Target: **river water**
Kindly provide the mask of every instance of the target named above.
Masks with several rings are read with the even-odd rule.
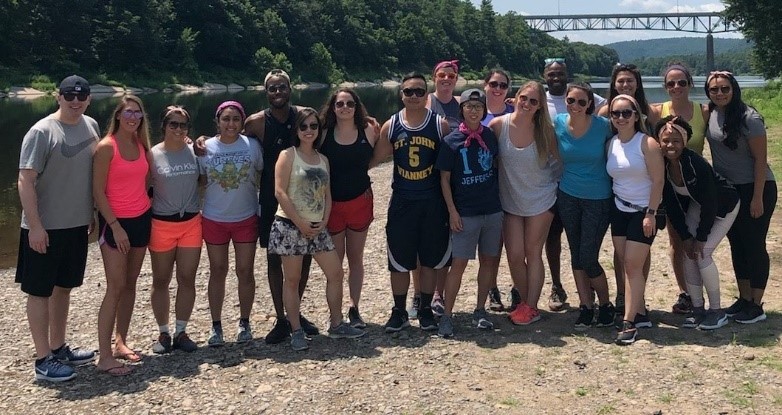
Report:
[[[15,267],[21,210],[16,187],[19,155],[23,136],[35,122],[56,110],[57,103],[53,97],[47,96],[31,100],[15,99],[0,99],[0,140],[6,147],[0,154],[0,268]],[[169,104],[185,105],[193,118],[193,127],[190,132],[193,136],[214,134],[214,110],[220,102],[230,99],[240,101],[249,113],[268,107],[265,95],[257,91],[241,91],[233,93],[195,93],[173,94],[156,93],[141,96],[151,120],[153,140],[159,140],[160,113]],[[359,94],[370,114],[382,122],[401,108],[397,90],[376,87],[359,89]],[[101,128],[105,128],[112,111],[118,101],[117,97],[94,95],[92,102],[86,113],[97,120]],[[292,103],[319,108],[329,96],[330,90],[294,90],[292,96]],[[662,102],[668,99],[660,77],[643,78],[648,102]],[[762,78],[747,77],[738,79],[743,88],[759,87],[766,84]],[[703,102],[707,99],[702,88],[698,87],[691,90],[691,99]],[[607,96],[607,83],[596,82],[592,85],[600,95]],[[695,85],[702,85],[706,79],[695,77]]]

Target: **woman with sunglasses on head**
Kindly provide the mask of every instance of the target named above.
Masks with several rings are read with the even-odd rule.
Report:
[[[563,167],[556,203],[570,247],[572,267],[580,302],[579,316],[575,324],[576,330],[585,330],[591,326],[595,316],[593,290],[597,294],[599,305],[596,327],[613,326],[614,308],[609,299],[609,291],[605,273],[599,262],[600,247],[609,224],[612,204],[611,181],[605,169],[606,162],[605,143],[611,132],[608,120],[595,114],[595,100],[591,89],[587,84],[575,83],[567,87],[565,100],[567,107],[567,113],[558,114],[554,119],[554,126],[558,140],[558,148]]]
[[[699,154],[703,153],[706,125],[709,115],[707,106],[690,100],[689,95],[694,84],[689,70],[682,62],[674,61],[669,64],[663,72],[663,85],[672,100],[659,104],[652,105],[652,118],[657,120],[670,116],[679,116],[691,126],[693,133],[686,146]],[[671,308],[674,313],[685,314],[691,312],[692,304],[691,296],[687,293],[687,288],[683,266],[685,255],[684,248],[677,232],[668,232],[670,245],[669,254],[679,290],[679,295],[676,302]]]
[[[299,320],[300,299],[298,289],[304,255],[311,255],[326,275],[326,294],[330,315],[329,338],[355,338],[363,336],[365,332],[342,321],[343,270],[339,257],[326,227],[332,207],[328,160],[318,151],[321,134],[321,124],[316,111],[310,107],[298,111],[294,125],[298,127],[291,132],[293,146],[281,152],[275,167],[275,193],[279,206],[270,232],[269,251],[281,256],[284,277],[283,298],[288,320],[291,326],[291,349],[298,351],[308,349],[308,342]]]
[[[646,279],[642,270],[657,231],[656,214],[661,205],[664,180],[664,164],[659,144],[647,134],[646,126],[641,117],[641,107],[634,97],[620,94],[609,103],[609,113],[615,134],[608,144],[606,170],[613,180],[614,207],[611,216],[611,232],[614,249],[624,269],[626,302],[622,325],[615,342],[621,345],[631,344],[636,340],[637,326],[651,326],[646,311],[644,296]]]
[[[556,134],[550,120],[545,100],[545,90],[539,82],[531,81],[523,85],[515,95],[515,112],[497,118],[490,123],[490,127],[499,139],[499,185],[501,205],[504,212],[503,233],[508,263],[514,285],[519,292],[521,301],[509,315],[510,320],[517,325],[531,324],[541,318],[537,307],[543,286],[545,273],[542,252],[554,214],[553,210],[557,197],[557,189],[559,154]]]
[[[712,257],[712,253],[731,227],[739,210],[738,196],[735,188],[713,170],[712,166],[702,157],[685,146],[692,133],[691,127],[681,117],[667,116],[656,125],[655,132],[665,158],[666,179],[663,192],[663,202],[672,226],[668,232],[677,231],[683,243],[686,256],[684,265],[689,293],[692,299],[693,311],[685,320],[682,327],[712,330],[722,327],[728,323],[728,317],[721,308],[719,271]],[[704,309],[705,302],[703,294],[704,288],[709,299],[709,312]]]
[[[623,94],[631,96],[635,98],[639,105],[641,118],[646,126],[648,131],[651,131],[653,126],[656,121],[656,117],[646,99],[640,72],[634,64],[616,64],[613,69],[610,83],[609,102],[619,95]],[[625,301],[624,278],[624,272],[621,259],[617,257],[617,252],[614,250],[614,271],[617,290],[615,305],[618,314],[623,314]],[[608,118],[609,116],[609,106],[600,107],[599,115]],[[651,262],[649,257],[644,264],[644,275],[648,277]]]
[[[207,343],[211,348],[225,344],[221,319],[225,292],[225,282],[229,267],[229,243],[233,241],[235,256],[235,271],[238,281],[239,313],[237,344],[253,340],[249,318],[252,310],[255,294],[254,263],[258,233],[258,184],[263,165],[262,150],[258,141],[240,134],[246,117],[242,105],[235,101],[225,101],[218,106],[215,115],[218,134],[205,141],[206,154],[198,159],[200,179],[205,185],[202,213],[202,231],[209,259],[209,274],[208,295],[212,326]]]
[[[737,216],[727,236],[731,247],[732,260],[740,295],[736,302],[724,311],[737,322],[749,324],[764,320],[766,316],[762,307],[762,301],[769,275],[770,260],[766,247],[766,238],[777,199],[777,185],[767,160],[768,141],[763,118],[757,111],[742,100],[740,87],[734,75],[724,71],[710,73],[704,86],[710,100],[708,106],[710,115],[706,136],[709,142],[715,171],[734,185],[738,193],[741,205]]]
[[[364,265],[363,258],[368,229],[373,219],[373,195],[368,170],[378,136],[377,124],[370,121],[365,108],[358,95],[352,89],[338,89],[330,98],[321,112],[324,123],[324,133],[319,151],[330,161],[330,185],[332,200],[332,208],[328,220],[327,227],[341,263],[347,254],[349,271],[348,278],[351,305],[348,312],[350,326],[363,329],[367,326],[358,312],[364,277]]]
[[[153,345],[153,352],[160,354],[176,349],[192,352],[197,349],[196,343],[189,338],[186,328],[192,312],[196,296],[195,283],[196,273],[199,265],[202,243],[202,224],[200,210],[198,161],[187,136],[191,122],[189,113],[181,106],[168,106],[162,113],[161,130],[164,140],[152,148],[147,155],[151,172],[151,184],[153,189],[151,235],[149,244],[152,272],[151,306],[159,329],[158,341]],[[173,338],[169,332],[169,317],[170,303],[169,288],[175,263],[177,287],[175,309],[176,323]]]
[[[122,359],[133,363],[141,361],[141,357],[127,345],[127,337],[136,296],[136,284],[150,238],[151,216],[151,203],[147,193],[149,166],[146,154],[149,149],[149,124],[141,100],[137,97],[130,95],[123,97],[113,111],[106,136],[98,143],[93,159],[93,195],[99,214],[99,240],[106,276],[106,292],[99,311],[98,319],[99,361],[97,365],[98,369],[114,376],[128,375],[133,370],[116,359]],[[112,352],[111,337],[116,322],[115,346]]]

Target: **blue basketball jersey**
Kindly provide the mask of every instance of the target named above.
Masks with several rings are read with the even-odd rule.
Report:
[[[441,117],[427,109],[427,115],[420,126],[409,126],[402,116],[403,111],[393,115],[391,119],[391,126],[388,137],[393,149],[394,170],[392,188],[395,195],[412,199],[423,199],[441,195],[439,170],[434,169],[443,134],[441,130]]]

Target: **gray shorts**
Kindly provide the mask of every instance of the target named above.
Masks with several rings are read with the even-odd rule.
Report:
[[[503,213],[499,212],[492,214],[466,217],[462,217],[463,228],[461,232],[451,232],[452,244],[452,257],[462,259],[475,259],[476,247],[481,254],[495,257],[500,255],[502,231]]]
[[[330,251],[335,249],[333,242],[325,227],[315,238],[311,239],[304,238],[298,228],[287,218],[276,217],[271,228],[269,241],[267,249],[268,253],[284,256],[295,256],[312,255],[324,251]]]

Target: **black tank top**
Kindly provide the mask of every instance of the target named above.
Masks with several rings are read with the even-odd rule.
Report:
[[[274,195],[275,167],[277,159],[281,151],[291,146],[291,133],[297,113],[295,107],[291,106],[286,120],[281,123],[272,115],[270,108],[263,111],[265,115],[264,138],[262,144],[264,165],[261,177],[259,196],[259,200],[260,204],[276,203],[276,199]]]
[[[363,129],[358,129],[358,135],[354,143],[347,145],[343,145],[336,142],[333,129],[328,129],[320,152],[328,158],[330,167],[331,192],[333,201],[347,201],[352,200],[364,193],[371,185],[368,173],[369,163],[373,154],[373,148],[370,144]]]
[[[392,188],[395,194],[410,199],[425,199],[441,195],[439,170],[434,169],[443,133],[440,126],[441,117],[428,109],[424,123],[418,126],[410,126],[403,122],[400,112],[392,116],[388,139],[393,149],[394,168]]]

